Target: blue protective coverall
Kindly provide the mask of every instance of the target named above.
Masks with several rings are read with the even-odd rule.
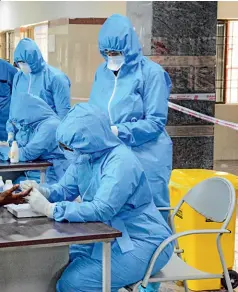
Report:
[[[57,140],[73,150],[76,159],[74,164],[70,165],[64,176],[58,184],[50,185],[50,202],[58,202],[53,209],[52,217],[57,221],[82,222],[89,222],[101,221],[121,231],[123,235],[112,243],[112,292],[116,292],[119,288],[142,279],[152,255],[155,250],[171,233],[170,229],[160,213],[156,209],[143,168],[135,156],[111,131],[109,122],[104,114],[97,108],[88,104],[78,104],[73,108],[62,122],[57,130]],[[98,243],[85,245],[72,245],[71,250],[71,262],[63,273],[57,285],[57,292],[102,292],[102,245]],[[159,270],[168,262],[173,250],[172,244],[166,248],[155,265],[154,272]],[[72,202],[79,194],[82,199],[83,203]]]
[[[170,204],[168,190],[168,185],[172,168],[172,142],[166,131],[165,126],[167,122],[168,108],[168,103],[171,87],[171,81],[168,73],[164,71],[162,67],[143,56],[141,46],[135,31],[128,18],[118,15],[113,15],[107,19],[101,29],[98,42],[100,51],[106,62],[100,65],[96,72],[95,79],[90,97],[90,103],[100,107],[110,118],[111,126],[116,126],[118,130],[118,137],[128,146],[129,146],[139,159],[146,173],[154,199],[156,206],[161,207],[168,207]],[[121,51],[125,58],[125,61],[117,75],[107,68],[107,57],[105,50]]]
[[[11,97],[13,80],[14,76],[17,72],[17,69],[3,59],[0,59],[0,141],[7,141],[7,137],[6,124],[7,121],[9,116],[9,112]]]
[[[40,51],[36,43],[32,40],[28,38],[23,38],[18,44],[14,53],[14,62],[17,63],[21,61],[27,63],[31,69],[31,73],[25,74],[19,70],[14,79],[12,97],[11,105],[16,102],[16,100],[21,92],[26,92],[42,98],[53,110],[59,117],[61,120],[66,115],[70,108],[70,82],[67,76],[59,70],[46,64]],[[10,116],[7,125],[7,131],[10,132],[15,133],[15,129],[12,124],[11,121],[12,116],[10,107]]]
[[[17,130],[16,139],[19,149],[19,160],[21,161],[46,160],[53,163],[53,166],[48,168],[46,172],[46,183],[50,184],[58,182],[63,176],[69,164],[60,150],[56,141],[56,130],[60,123],[60,120],[47,103],[43,100],[35,96],[30,95],[26,93],[23,93],[18,95],[17,101],[13,104],[11,109],[12,113],[12,120]],[[27,179],[39,181],[40,177],[39,171],[29,171],[26,173]],[[24,177],[20,177],[15,183],[25,179]],[[2,152],[0,147],[0,157]]]

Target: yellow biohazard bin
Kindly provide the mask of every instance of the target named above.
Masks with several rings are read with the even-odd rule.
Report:
[[[186,262],[193,267],[213,274],[222,273],[222,269],[216,246],[216,235],[193,235],[179,239],[180,248],[184,250],[183,257]],[[238,177],[229,173],[198,169],[175,169],[172,173],[169,185],[171,206],[176,206],[179,202],[190,189],[203,180],[213,177],[222,177],[228,179],[233,185],[238,196]],[[201,229],[220,228],[222,224],[212,222],[206,219],[188,206],[189,205],[184,204],[175,217],[176,232],[178,232],[195,229]],[[234,264],[235,244],[236,211],[234,213],[228,228],[232,233],[223,235],[222,242],[222,246],[228,269],[232,270]],[[189,289],[194,291],[213,290],[218,290],[222,288],[221,280],[217,279],[201,280],[188,281],[188,285]]]

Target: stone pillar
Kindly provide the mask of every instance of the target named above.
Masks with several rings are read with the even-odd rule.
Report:
[[[182,1],[150,1],[133,1],[127,3],[127,14],[134,25],[143,46],[143,50],[144,54],[164,67],[169,73],[173,83],[171,102],[175,103],[214,117],[215,100],[209,100],[215,96],[216,27],[217,19],[217,2],[209,1],[182,2]],[[201,120],[170,109],[167,128],[173,140],[174,147],[173,168],[205,168],[209,169],[213,168],[213,156],[214,134],[213,125]],[[175,100],[176,97],[183,100]]]

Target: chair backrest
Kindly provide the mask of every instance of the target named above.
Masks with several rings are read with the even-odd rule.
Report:
[[[205,217],[213,221],[218,222],[224,222],[227,218],[228,222],[229,222],[234,210],[236,202],[236,196],[235,191],[233,186],[227,179],[215,177],[203,181],[191,189],[185,196],[182,200],[185,202],[192,208]]]

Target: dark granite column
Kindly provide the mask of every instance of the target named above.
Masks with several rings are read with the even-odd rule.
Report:
[[[144,2],[128,2],[127,7],[127,13],[135,27],[143,46],[144,54],[148,56],[154,61],[162,65],[169,73],[173,83],[173,87],[170,101],[175,103],[214,117],[215,102],[208,99],[215,94],[215,72],[216,38],[217,8],[217,2],[210,1],[180,2],[157,1],[151,2],[142,1]],[[167,129],[171,136],[174,144],[173,168],[213,168],[213,125],[198,119],[189,116],[174,110],[170,109]],[[178,98],[183,100],[176,100],[173,98]]]

